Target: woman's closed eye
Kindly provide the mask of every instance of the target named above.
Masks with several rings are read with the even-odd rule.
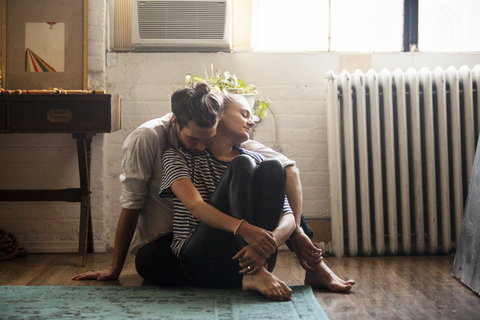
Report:
[[[251,115],[250,112],[246,111],[242,113],[243,117],[248,120],[251,119]]]

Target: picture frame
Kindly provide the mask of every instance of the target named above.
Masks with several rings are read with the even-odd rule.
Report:
[[[41,90],[49,88],[60,88],[66,90],[87,90],[88,18],[88,0],[2,0],[2,88],[8,90]],[[37,55],[26,46],[33,42],[41,49],[55,47],[58,51]],[[57,32],[54,38],[46,32],[44,34],[45,38],[39,37],[39,28],[48,24],[52,28],[56,28]],[[43,68],[42,66],[52,66],[51,58],[59,68]],[[28,67],[29,56],[33,67]],[[44,54],[51,60],[41,59]],[[59,31],[59,27],[65,29]],[[42,41],[46,41],[42,47]]]

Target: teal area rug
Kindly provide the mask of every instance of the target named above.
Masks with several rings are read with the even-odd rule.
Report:
[[[319,319],[323,320],[328,318],[316,300],[310,286],[297,286],[291,287],[293,291],[292,301],[282,302],[271,301],[260,295],[247,294],[241,290],[221,290],[194,288],[163,288],[146,286],[140,287],[105,286],[1,286],[0,291],[0,319],[137,319],[198,319],[204,320],[213,319],[217,320],[242,319],[248,320],[257,319],[286,319],[290,320],[299,319]]]

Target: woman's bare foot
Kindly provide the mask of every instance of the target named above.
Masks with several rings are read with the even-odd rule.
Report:
[[[315,272],[306,270],[305,281],[305,285],[310,285],[313,287],[322,287],[327,289],[333,292],[342,292],[349,291],[356,282],[353,280],[343,280],[336,275],[334,273],[322,260],[320,263],[315,266]]]
[[[242,281],[243,291],[255,291],[259,292],[265,296],[269,299],[276,301],[282,301],[291,300],[292,290],[282,281],[277,278],[263,267],[254,275],[249,275],[245,274]]]

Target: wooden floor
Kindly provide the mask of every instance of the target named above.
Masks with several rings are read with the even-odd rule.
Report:
[[[343,258],[326,257],[325,261],[339,276],[355,279],[356,284],[353,290],[346,294],[336,294],[315,289],[314,293],[319,303],[331,319],[480,319],[480,297],[451,275],[454,255],[447,256]],[[138,286],[147,285],[136,273],[133,258],[128,258],[123,273],[118,281],[105,282],[87,281],[73,281],[69,278],[78,273],[108,267],[112,257],[112,253],[97,253],[88,255],[87,267],[83,268],[74,267],[77,259],[76,254],[32,254],[5,262],[0,262],[0,285],[59,285],[64,286],[87,285],[108,285]],[[302,285],[304,273],[293,254],[282,250],[274,273],[290,285]]]

